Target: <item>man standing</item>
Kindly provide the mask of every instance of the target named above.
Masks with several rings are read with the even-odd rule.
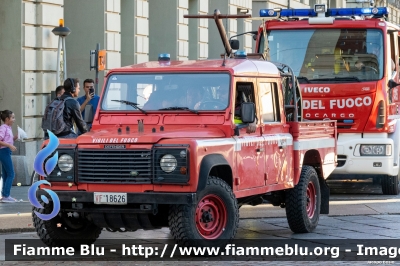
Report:
[[[65,130],[55,135],[59,138],[76,138],[78,135],[72,130],[74,121],[80,132],[85,133],[88,131],[87,126],[82,117],[80,110],[80,104],[72,97],[77,97],[80,91],[79,79],[68,78],[64,82],[64,89],[65,91],[63,95],[59,98],[64,101],[63,118],[65,124],[64,129]],[[44,139],[48,139],[48,135],[45,129],[45,134]]]
[[[92,105],[93,109],[93,114],[95,114],[98,106],[100,96],[95,95],[94,90],[94,81],[91,79],[86,79],[83,83],[85,94],[84,96],[78,98],[77,100],[80,105],[81,105],[80,110],[82,114],[83,120],[85,117],[85,108],[87,104],[88,104]],[[92,124],[88,124],[88,130],[90,130],[92,126]]]

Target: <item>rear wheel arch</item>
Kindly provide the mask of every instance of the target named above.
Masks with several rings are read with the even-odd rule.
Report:
[[[200,167],[198,183],[197,192],[202,190],[206,187],[208,176],[215,176],[225,181],[233,190],[233,176],[232,169],[230,165],[223,155],[219,154],[209,154],[204,157],[201,162]]]
[[[318,150],[316,150],[312,149],[314,150],[309,150],[305,153],[304,158],[302,164],[305,165],[314,166],[312,167],[316,168],[318,174],[322,176],[323,176],[322,169],[322,162],[320,154]]]

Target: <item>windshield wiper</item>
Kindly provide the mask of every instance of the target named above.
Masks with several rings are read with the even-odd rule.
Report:
[[[127,105],[129,105],[145,114],[147,114],[147,112],[137,106],[138,104],[133,102],[122,100],[110,100],[113,101],[123,103]]]
[[[309,79],[306,77],[302,76],[298,76],[297,79],[299,80],[300,79],[306,81],[308,83],[310,83]]]
[[[360,82],[360,79],[358,77],[354,76],[351,76],[347,77],[340,77],[328,78],[312,79],[309,81],[355,81]]]
[[[186,110],[192,112],[196,114],[198,114],[198,111],[191,109],[187,107],[183,107],[173,106],[175,107],[170,107],[158,109],[159,110]]]

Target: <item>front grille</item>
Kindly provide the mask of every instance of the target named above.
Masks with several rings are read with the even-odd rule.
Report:
[[[337,155],[337,167],[341,167],[345,165],[347,157],[346,155]]]
[[[139,183],[144,184],[151,183],[152,173],[152,161],[151,150],[91,150],[83,149],[78,151],[78,181],[89,183],[130,183]]]

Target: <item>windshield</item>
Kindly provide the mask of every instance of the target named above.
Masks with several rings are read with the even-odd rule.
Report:
[[[160,110],[185,110],[196,113],[205,110],[224,110],[228,107],[230,75],[223,73],[188,73],[180,74],[152,73],[150,74],[119,74],[111,75],[108,79],[104,97],[101,106],[102,110],[118,110],[142,112]]]
[[[269,44],[271,61],[281,62],[289,65],[297,76],[303,77],[299,82],[326,81],[330,81],[347,82],[377,80],[383,78],[383,39],[381,30],[371,29],[306,29],[304,30],[272,30],[267,32],[268,46]],[[262,35],[259,47],[260,54],[264,51],[264,39]]]

